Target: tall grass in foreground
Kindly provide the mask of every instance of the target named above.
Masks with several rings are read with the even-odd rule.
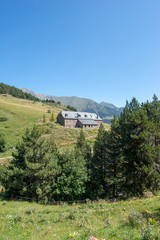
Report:
[[[134,199],[110,203],[101,200],[97,202],[89,202],[86,204],[74,204],[70,205],[66,204],[56,206],[42,205],[35,203],[12,201],[8,201],[0,200],[0,239],[4,240],[8,239],[13,240],[17,239],[32,240],[41,239],[46,240],[50,240],[54,239],[59,240],[67,240],[71,239],[80,240],[89,240],[91,236],[95,236],[95,239],[104,239],[109,240],[113,239],[126,240],[130,239],[139,240],[156,240],[160,239],[160,196],[154,196],[154,197],[143,199]]]

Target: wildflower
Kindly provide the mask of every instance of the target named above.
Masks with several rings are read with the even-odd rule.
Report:
[[[75,233],[71,233],[70,232],[69,237],[73,238],[79,235],[79,233],[77,232],[73,232]]]

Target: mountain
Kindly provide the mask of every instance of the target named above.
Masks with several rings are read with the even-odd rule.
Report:
[[[103,120],[103,122],[110,123],[113,117],[113,115],[119,115],[123,108],[119,108],[110,103],[109,103],[104,102],[98,103],[90,99],[82,98],[74,96],[70,97],[60,97],[48,95],[40,94],[35,93],[25,88],[20,89],[24,92],[30,93],[32,95],[42,100],[47,100],[45,99],[53,100],[57,102],[61,102],[64,105],[69,105],[75,108],[79,111],[90,112],[94,112],[98,114]]]
[[[119,112],[121,112],[123,109],[123,107],[121,107],[119,108],[114,105],[110,103],[104,102],[99,103],[101,106],[108,107],[113,109]]]

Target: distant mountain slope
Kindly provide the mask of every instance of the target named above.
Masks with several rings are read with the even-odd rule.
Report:
[[[108,107],[113,109],[119,112],[121,112],[123,109],[123,107],[121,107],[119,108],[114,105],[110,103],[104,102],[99,103],[101,106]]]
[[[59,97],[35,93],[27,89],[23,88],[22,91],[29,93],[36,97],[41,98],[39,99],[44,100],[48,99],[53,100],[57,102],[61,102],[64,105],[69,105],[75,108],[79,111],[90,112],[94,112],[98,114],[103,120],[105,122],[109,124],[114,114],[119,115],[122,110],[122,108],[119,108],[115,106],[112,104],[104,102],[98,103],[90,99],[75,97],[77,96],[69,97]]]

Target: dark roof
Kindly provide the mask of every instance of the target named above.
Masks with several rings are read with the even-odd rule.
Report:
[[[96,125],[97,127],[98,123],[93,120],[80,120],[78,121],[84,125]]]

